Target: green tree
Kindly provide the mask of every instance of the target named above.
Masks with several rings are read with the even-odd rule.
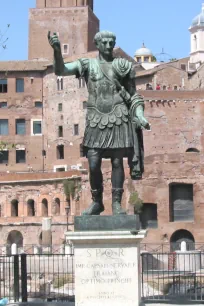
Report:
[[[79,200],[79,194],[81,190],[81,185],[79,181],[77,180],[69,180],[67,179],[63,181],[64,195],[65,193],[66,200],[70,206],[71,199],[75,198],[78,202]]]
[[[15,147],[15,145],[14,144],[10,144],[2,141],[0,141],[0,152],[4,150],[8,150]]]
[[[142,211],[143,205],[143,201],[140,199],[138,194],[137,191],[132,191],[134,192],[131,192],[129,199],[129,204],[134,206],[134,211],[136,214],[140,214]]]
[[[157,62],[157,58],[154,56],[152,56],[152,60],[153,62]]]

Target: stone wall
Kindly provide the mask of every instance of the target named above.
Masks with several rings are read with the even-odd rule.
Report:
[[[99,21],[92,11],[88,6],[68,6],[66,7],[49,7],[45,9],[35,8],[37,9],[30,9],[29,20],[29,51],[28,58],[31,59],[44,58],[52,60],[53,56],[53,52],[47,40],[48,31],[55,32],[58,34],[61,43],[62,53],[64,44],[68,45],[68,50],[64,57],[73,55],[74,54],[82,54],[91,51],[95,48],[92,42],[95,35],[99,28]]]
[[[34,171],[43,170],[43,165],[42,148],[43,150],[42,136],[32,136],[31,133],[32,128],[31,127],[32,123],[31,119],[42,119],[42,108],[35,107],[35,102],[38,101],[42,102],[43,88],[42,72],[25,71],[21,70],[14,73],[9,71],[6,76],[2,71],[0,74],[0,78],[7,78],[8,88],[7,93],[1,93],[0,102],[7,101],[7,107],[1,109],[0,119],[8,119],[9,121],[8,135],[1,135],[1,140],[11,144],[19,145],[25,147],[26,153],[26,163],[16,164],[15,147],[9,151],[9,160],[8,164],[1,164],[1,172],[10,171],[14,172],[19,171],[29,171],[31,166]],[[16,119],[25,119],[26,133],[25,135],[16,135]],[[16,92],[16,78],[24,78],[24,93]]]

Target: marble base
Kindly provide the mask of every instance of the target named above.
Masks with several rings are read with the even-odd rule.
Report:
[[[140,242],[146,235],[146,230],[142,230],[137,233],[131,233],[130,231],[126,231],[74,232],[66,232],[66,240],[70,240],[74,244],[75,262],[75,306],[122,306],[126,305],[131,306],[139,306],[141,299],[140,262]]]

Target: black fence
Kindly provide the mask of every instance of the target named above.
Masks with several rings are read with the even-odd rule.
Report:
[[[204,301],[204,252],[200,251],[190,251],[188,252],[152,253],[144,252],[141,254],[142,268],[142,296],[145,301],[162,301],[167,300],[171,301],[175,300],[177,301],[181,300],[196,301]]]
[[[74,299],[74,269],[73,254],[68,255],[52,254],[34,255],[36,254],[20,254],[22,255],[0,256],[0,298],[7,297],[11,301],[17,302],[19,301],[26,302],[30,299],[38,299],[50,301],[55,300],[65,300],[70,301]]]
[[[5,256],[0,256],[0,298],[7,297],[11,303],[20,301],[25,302],[31,299],[38,299],[48,301],[73,301],[75,293],[74,272],[74,256],[72,251],[70,254],[50,254],[50,248],[47,254],[24,254]],[[144,301],[165,301],[180,300],[197,301],[204,302],[204,251],[195,251],[177,252],[151,252],[143,251],[141,254],[141,278],[142,296]]]

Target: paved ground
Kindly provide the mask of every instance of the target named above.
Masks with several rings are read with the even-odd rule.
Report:
[[[16,306],[20,305],[25,306],[39,306],[43,305],[50,306],[75,306],[75,303],[73,302],[63,302],[65,303],[57,302],[58,303],[54,302],[51,303],[47,302],[31,302],[27,303],[13,303],[7,304],[11,306]],[[203,304],[199,304],[195,303],[196,304],[190,303],[183,303],[175,304],[169,303],[171,304],[163,303],[152,303],[154,304],[148,303],[146,304],[142,303],[141,306],[170,306],[168,305],[177,306],[183,305],[192,306],[203,306]]]
[[[13,306],[20,306],[18,305],[27,306],[42,306],[40,305],[45,306],[43,305],[50,306],[66,306],[64,305],[69,306],[75,306],[75,303],[73,302],[63,302],[65,303],[59,302],[30,302],[26,303],[11,303],[6,305]]]

